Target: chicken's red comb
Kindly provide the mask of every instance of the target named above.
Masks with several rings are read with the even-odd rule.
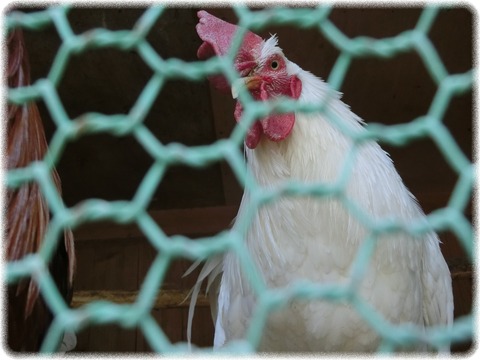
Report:
[[[196,29],[199,36],[203,41],[197,52],[198,59],[207,59],[214,56],[223,56],[227,54],[230,48],[237,30],[238,26],[222,20],[203,10],[197,13],[200,22],[196,25]],[[253,50],[259,46],[263,41],[261,37],[247,30],[238,52],[251,55]],[[230,87],[226,79],[222,75],[209,77],[209,79],[219,91],[230,92]],[[253,62],[243,58],[243,61],[236,61],[237,71],[241,71],[248,67],[248,63]]]
[[[199,20],[199,22],[196,27],[197,32],[200,38],[204,41],[197,51],[197,56],[201,59],[206,59],[215,55],[222,56],[227,53],[231,45],[236,32],[238,28],[237,25],[233,25],[214,16],[203,10],[202,10],[197,13]],[[263,41],[261,37],[247,30],[240,49],[243,51],[249,52],[256,47]]]

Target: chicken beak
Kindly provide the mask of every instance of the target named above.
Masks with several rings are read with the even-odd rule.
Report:
[[[249,76],[247,77],[241,78],[234,81],[231,87],[232,96],[235,100],[237,98],[241,87],[245,86],[248,90],[254,90],[259,88],[262,82],[262,78],[259,76]]]

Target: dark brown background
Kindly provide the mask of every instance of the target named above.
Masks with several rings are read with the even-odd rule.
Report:
[[[341,89],[344,101],[368,123],[376,122],[386,124],[405,123],[427,112],[437,89],[418,54],[410,51],[390,59],[361,58],[353,61]],[[205,168],[194,169],[183,166],[171,167],[156,191],[149,208],[154,219],[160,223],[168,234],[183,234],[191,237],[208,236],[228,227],[236,212],[242,191],[226,164],[218,163]],[[75,231],[78,260],[74,307],[102,296],[117,301],[132,301],[156,253],[135,226],[121,226],[110,222],[83,226]],[[111,200],[130,200],[153,161],[132,137],[116,137],[108,135],[90,135],[68,144],[58,165],[66,204],[72,206],[88,198]],[[127,113],[153,73],[135,53],[109,49],[97,49],[72,57],[58,89],[63,105],[72,119],[86,112]],[[191,82],[178,80],[167,82],[144,123],[163,143],[178,142],[188,145],[208,144],[229,135],[234,125],[232,99],[211,90],[207,81]],[[446,205],[457,178],[434,143],[427,138],[402,147],[383,146],[391,155],[401,176],[428,213]],[[416,25],[421,10],[416,8],[335,8],[329,17],[348,37],[367,36],[375,38],[395,35]],[[466,8],[451,8],[440,13],[430,32],[430,37],[449,73],[462,73],[472,68],[472,13]],[[279,44],[288,58],[326,80],[339,53],[318,31],[297,29],[289,25],[264,28],[260,35],[278,34]],[[195,31],[197,9],[172,8],[165,11],[148,36],[149,43],[164,58],[179,58],[185,61],[196,61],[196,51],[201,42]],[[123,329],[115,325],[86,328],[79,333],[77,351],[150,351],[149,347],[140,331]],[[472,274],[466,257],[453,234],[442,233],[442,250],[453,272],[456,316],[470,313],[472,301]],[[76,8],[69,13],[69,21],[75,33],[80,33],[101,26],[111,30],[131,29],[144,9],[96,9]],[[60,44],[55,28],[50,27],[40,32],[25,32],[30,57],[33,81],[47,74]],[[472,93],[452,99],[444,121],[467,157],[472,158]],[[152,313],[172,342],[186,340],[186,307],[161,303]],[[161,293],[173,296],[173,304],[192,284],[196,275],[185,278],[180,277],[191,263],[178,259],[170,269]],[[206,305],[197,308],[192,339],[198,346],[211,346],[214,328]],[[210,10],[215,15],[234,23],[236,17],[230,8]],[[53,134],[54,126],[44,105],[40,104],[48,138]],[[471,218],[470,207],[465,214]]]

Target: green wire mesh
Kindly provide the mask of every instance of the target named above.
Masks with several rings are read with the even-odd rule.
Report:
[[[268,314],[293,298],[339,300],[347,300],[383,339],[380,351],[393,351],[396,347],[421,341],[436,347],[473,338],[473,315],[457,318],[451,328],[437,327],[424,331],[410,326],[390,324],[355,293],[354,275],[349,285],[326,285],[304,282],[282,289],[268,289],[256,272],[255,267],[243,243],[243,237],[257,208],[286,194],[336,197],[375,234],[401,230],[418,235],[430,230],[451,231],[457,236],[469,258],[473,262],[473,227],[462,213],[472,197],[475,169],[441,121],[453,97],[472,90],[474,75],[473,70],[460,74],[449,74],[427,34],[441,9],[434,7],[424,8],[415,27],[390,38],[347,37],[329,19],[331,6],[319,6],[313,9],[271,8],[254,12],[243,6],[234,7],[240,26],[246,29],[259,30],[267,25],[284,24],[316,29],[339,50],[340,54],[327,80],[333,89],[339,89],[352,61],[360,57],[389,58],[405,52],[417,52],[438,88],[427,113],[405,124],[388,126],[370,123],[365,133],[351,133],[321,104],[298,104],[291,100],[256,103],[244,89],[239,95],[244,105],[244,121],[236,127],[230,137],[205,146],[188,147],[177,143],[163,145],[143,123],[145,118],[167,80],[176,79],[194,81],[205,80],[208,75],[221,72],[232,82],[238,77],[232,66],[234,55],[246,30],[240,30],[236,35],[230,52],[225,58],[213,58],[203,62],[186,62],[179,59],[163,59],[145,39],[165,8],[156,4],[146,10],[131,30],[114,31],[98,28],[82,34],[74,34],[67,17],[69,7],[62,6],[31,13],[12,12],[6,16],[7,32],[18,27],[39,31],[53,24],[62,42],[47,76],[27,87],[8,89],[7,101],[17,104],[43,100],[56,126],[44,160],[6,173],[5,183],[8,188],[17,188],[28,182],[38,182],[53,215],[40,252],[6,264],[6,281],[13,283],[24,277],[32,276],[55,316],[41,349],[45,352],[53,352],[64,331],[78,331],[87,326],[114,323],[126,328],[139,328],[154,351],[165,353],[189,351],[186,343],[172,344],[151,314],[155,299],[171,262],[178,258],[201,260],[230,250],[237,254],[258,296],[258,304],[245,340],[231,343],[222,350],[237,353],[253,352],[258,344]],[[458,175],[458,181],[446,207],[428,214],[428,223],[412,223],[408,227],[391,221],[376,222],[362,212],[361,208],[344,196],[343,188],[355,157],[354,150],[347,159],[342,176],[333,184],[304,184],[293,181],[273,189],[260,188],[246,171],[241,146],[248,127],[255,119],[272,111],[289,112],[293,111],[326,112],[333,124],[352,137],[356,149],[362,142],[374,139],[393,145],[401,145],[420,137],[430,137],[438,147],[448,163]],[[150,243],[158,252],[144,280],[135,304],[123,305],[96,300],[77,309],[70,309],[64,302],[49,273],[47,265],[60,236],[67,227],[74,229],[82,224],[107,219],[119,224],[136,223]],[[167,168],[173,164],[201,167],[223,160],[227,161],[241,185],[251,190],[252,205],[239,221],[241,225],[208,238],[192,240],[183,236],[167,236],[148,214],[147,207]],[[50,172],[58,162],[66,145],[82,136],[95,133],[106,133],[116,136],[132,135],[154,160],[131,201],[108,201],[90,199],[70,208],[66,207],[55,188]],[[71,56],[93,48],[111,47],[124,51],[136,51],[152,70],[153,74],[128,114],[107,115],[98,113],[87,113],[70,120],[56,91]],[[375,236],[371,235],[360,248],[352,268],[352,274],[361,273],[375,246]]]

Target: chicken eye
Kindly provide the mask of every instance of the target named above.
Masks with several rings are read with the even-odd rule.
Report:
[[[279,62],[277,60],[273,60],[270,65],[273,70],[274,70],[278,69],[279,65]]]

